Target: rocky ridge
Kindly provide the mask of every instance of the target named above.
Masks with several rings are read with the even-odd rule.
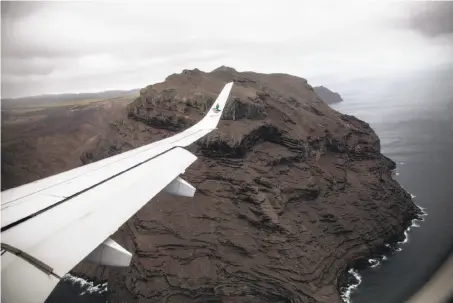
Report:
[[[197,188],[196,196],[191,199],[170,196],[162,193],[120,228],[113,238],[134,254],[131,266],[126,269],[100,268],[82,262],[73,272],[98,280],[109,280],[109,302],[341,302],[339,288],[345,281],[346,269],[383,246],[386,241],[402,233],[408,221],[416,215],[417,210],[410,197],[390,175],[396,164],[381,154],[379,139],[368,124],[354,117],[337,112],[321,101],[305,79],[284,74],[261,74],[250,72],[240,72],[228,67],[222,67],[208,73],[196,69],[169,76],[165,81],[142,89],[138,98],[128,106],[128,118],[111,123],[109,131],[95,147],[82,155],[82,162],[88,163],[171,135],[196,123],[206,112],[225,83],[235,81],[230,98],[217,130],[188,148],[200,158],[182,176]]]

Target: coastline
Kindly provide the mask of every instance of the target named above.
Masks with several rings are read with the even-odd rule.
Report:
[[[77,283],[79,287],[85,290],[79,295],[91,294],[95,293],[102,294],[108,291],[108,281],[97,283],[93,281],[86,280],[80,277],[75,276],[69,273],[63,277],[63,281],[72,283],[73,285]]]
[[[414,228],[420,227],[419,223],[424,221],[424,217],[428,215],[424,208],[413,203],[417,206],[417,212],[415,216],[404,223],[402,231],[384,241],[384,244],[375,246],[368,255],[357,259],[352,262],[353,266],[348,266],[345,271],[339,278],[338,289],[343,303],[351,303],[351,296],[360,285],[362,281],[360,271],[367,267],[376,268],[380,266],[383,261],[385,261],[394,254],[402,251],[401,245],[408,243],[409,239],[409,232]],[[79,288],[79,295],[97,295],[106,296],[108,292],[108,285],[107,281],[92,281],[68,273],[62,280]],[[411,194],[412,198],[416,196]],[[49,303],[55,301],[49,301]]]
[[[86,277],[84,278],[68,273],[61,280],[46,300],[45,303],[58,303],[63,302],[72,303],[81,302],[79,297],[83,297],[83,302],[94,303],[106,302],[108,291],[108,281],[103,281],[91,280]]]
[[[354,259],[339,278],[338,289],[342,302],[347,303],[351,303],[351,296],[357,289],[360,285],[362,281],[360,271],[367,267],[376,268],[394,254],[402,251],[402,245],[408,243],[409,239],[409,234],[412,228],[420,227],[420,222],[424,222],[424,217],[428,215],[425,208],[415,204],[412,199],[417,197],[409,192],[412,203],[414,203],[416,210],[414,214],[409,216],[401,226],[400,230],[383,241],[378,239],[366,255]],[[93,281],[69,274],[64,279],[65,282],[69,282],[73,285],[76,285],[80,288],[79,295],[87,295],[85,294],[106,296],[108,292],[108,285],[106,281]]]
[[[419,206],[413,202],[416,207],[416,211],[414,215],[409,217],[402,226],[402,230],[386,239],[383,244],[375,246],[368,255],[357,259],[352,262],[351,266],[348,266],[347,268],[340,277],[338,288],[340,292],[342,301],[345,303],[352,303],[351,296],[360,285],[362,282],[362,277],[359,272],[367,267],[372,268],[376,268],[380,266],[383,261],[385,261],[394,254],[402,251],[404,249],[400,246],[409,242],[409,232],[414,228],[420,227],[420,222],[424,222],[424,218],[428,215],[425,208]],[[409,193],[411,197],[411,200],[417,196]],[[395,175],[399,175],[399,173],[395,173]]]

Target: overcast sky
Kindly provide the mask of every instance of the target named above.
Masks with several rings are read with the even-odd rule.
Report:
[[[453,61],[453,32],[452,23],[453,3],[421,3],[321,1],[245,1],[165,1],[139,2],[62,2],[2,2],[2,38],[2,74],[1,85],[3,98],[52,93],[81,92],[138,88],[163,80],[170,74],[193,68],[209,71],[221,65],[228,65],[241,71],[250,70],[261,72],[284,72],[304,77],[316,82],[328,77],[355,77],[401,73],[448,64]]]

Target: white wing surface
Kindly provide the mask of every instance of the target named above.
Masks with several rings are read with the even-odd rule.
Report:
[[[6,191],[1,193],[1,302],[43,302],[63,276],[82,260],[87,259],[104,265],[121,266],[128,266],[132,257],[130,253],[109,238],[124,223],[157,194],[163,190],[173,194],[192,197],[196,189],[179,177],[197,158],[184,148],[209,133],[216,128],[226,104],[233,83],[228,83],[223,89],[212,107],[201,121],[179,134],[115,156]]]

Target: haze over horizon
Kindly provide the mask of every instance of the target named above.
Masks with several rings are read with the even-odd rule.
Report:
[[[350,78],[391,75],[432,68],[453,63],[453,24],[451,18],[453,2],[419,2],[415,3],[375,2],[331,2],[299,3],[280,1],[277,6],[269,1],[249,1],[244,3],[233,1],[204,1],[177,3],[173,1],[151,1],[147,3],[67,2],[1,2],[2,14],[2,98],[18,97],[45,94],[91,92],[134,89],[164,80],[170,74],[193,68],[209,71],[223,65],[231,66],[241,71],[272,72],[290,73],[317,82],[333,77]]]

